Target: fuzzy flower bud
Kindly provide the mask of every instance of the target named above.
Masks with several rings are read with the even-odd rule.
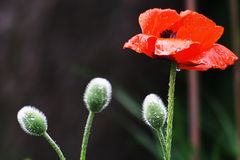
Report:
[[[111,85],[109,81],[103,78],[95,78],[91,80],[87,86],[84,95],[84,101],[89,111],[96,112],[100,112],[106,107],[107,107],[110,102],[112,94],[112,89]]]
[[[160,97],[154,94],[150,94],[144,99],[143,106],[143,117],[146,123],[150,126],[155,129],[159,129],[160,128],[164,125],[167,115],[166,107],[165,106],[162,101]]]
[[[48,127],[47,122],[46,116],[39,110],[36,108],[32,106],[26,106],[19,110],[19,111],[17,115],[17,118],[20,125],[23,130],[27,133],[31,135],[37,136],[41,136],[46,132]]]

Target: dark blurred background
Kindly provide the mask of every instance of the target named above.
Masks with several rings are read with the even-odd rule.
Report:
[[[130,37],[140,32],[140,28],[137,20],[140,13],[150,8],[172,8],[178,11],[185,10],[185,2],[181,0],[104,0],[100,1],[94,0],[0,0],[0,124],[0,160],[22,160],[29,158],[36,160],[53,160],[58,158],[52,149],[43,138],[30,136],[24,133],[19,126],[16,117],[18,110],[25,105],[31,105],[35,106],[44,112],[48,118],[49,133],[61,147],[67,159],[74,160],[79,159],[80,149],[83,132],[88,113],[83,102],[83,93],[86,85],[94,77],[104,77],[111,81],[113,86],[113,98],[110,106],[95,118],[89,143],[87,155],[88,160],[159,160],[158,146],[150,128],[145,125],[141,118],[141,104],[145,96],[150,93],[155,93],[161,96],[166,105],[167,96],[169,69],[169,61],[152,59],[143,55],[139,55],[130,50],[123,50],[122,46]],[[200,89],[200,119],[201,147],[199,153],[199,159],[210,160],[225,159],[236,159],[237,151],[235,135],[236,131],[233,98],[233,67],[229,67],[226,71],[219,71],[213,70],[199,73]],[[180,71],[177,76],[175,116],[174,123],[173,160],[188,160],[192,151],[190,142],[187,100],[187,71]],[[220,42],[231,49],[229,4],[228,0],[198,1],[198,11],[226,28]]]

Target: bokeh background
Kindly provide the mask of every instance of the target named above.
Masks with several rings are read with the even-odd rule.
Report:
[[[52,149],[43,138],[30,136],[24,133],[19,126],[16,117],[18,110],[25,105],[32,105],[37,107],[45,113],[48,118],[49,128],[49,133],[61,147],[67,159],[74,160],[79,159],[80,148],[84,128],[88,113],[83,102],[83,95],[85,87],[90,80],[95,77],[104,77],[111,81],[113,86],[113,97],[110,106],[95,118],[89,143],[87,155],[88,160],[159,160],[158,146],[155,137],[150,128],[145,125],[141,117],[141,104],[145,96],[150,93],[155,93],[161,96],[163,100],[167,105],[167,96],[169,69],[170,64],[168,60],[151,59],[143,55],[139,55],[130,50],[123,50],[122,46],[130,37],[140,32],[138,21],[139,14],[150,8],[172,8],[178,11],[186,9],[185,1],[181,0],[87,0],[0,0],[0,119],[0,160],[23,160],[27,158],[34,160],[57,160],[57,157]],[[234,105],[233,67],[229,67],[226,71],[211,70],[199,73],[200,125],[200,146],[198,152],[198,159],[209,160],[227,160],[236,159],[238,151],[236,140],[235,110]],[[177,75],[175,116],[174,120],[173,155],[173,160],[189,160],[193,152],[190,140],[189,127],[188,89],[187,71],[179,71]],[[198,11],[225,27],[225,32],[219,42],[232,49],[230,18],[230,6],[228,0],[209,0],[196,2]]]

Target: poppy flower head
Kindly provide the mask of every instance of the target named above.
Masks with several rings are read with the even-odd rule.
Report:
[[[143,53],[152,58],[161,57],[167,58],[175,61],[180,69],[193,70],[198,70],[202,71],[207,70],[211,68],[215,68],[224,69],[228,66],[233,64],[238,58],[237,56],[225,47],[221,45],[216,43],[223,33],[224,29],[222,26],[218,26],[213,21],[201,14],[188,10],[184,11],[179,14],[174,10],[170,9],[158,9],[154,8],[147,11],[139,15],[139,22],[142,32],[132,37],[129,41],[124,44],[124,48],[129,48],[139,53]]]

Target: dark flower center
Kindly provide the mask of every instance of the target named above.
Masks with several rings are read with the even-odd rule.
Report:
[[[175,38],[176,36],[176,32],[171,31],[173,30],[166,29],[168,30],[164,30],[164,31],[160,33],[160,37],[163,38]]]

